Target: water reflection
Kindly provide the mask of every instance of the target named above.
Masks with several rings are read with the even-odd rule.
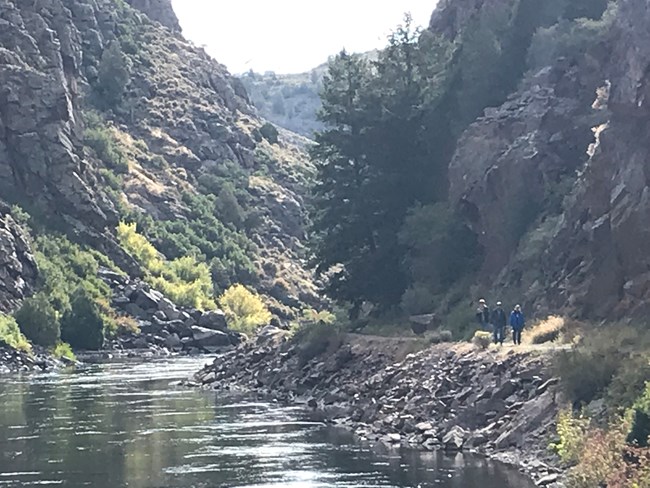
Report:
[[[94,366],[81,372],[27,377],[6,377],[0,381],[0,486],[47,486],[111,488],[240,487],[364,487],[523,488],[532,487],[518,472],[480,458],[452,456],[360,444],[347,433],[306,421],[301,410],[263,403],[241,402],[215,397],[214,393],[194,391],[173,386],[174,381],[185,377],[200,366],[195,358],[142,364],[122,363]]]

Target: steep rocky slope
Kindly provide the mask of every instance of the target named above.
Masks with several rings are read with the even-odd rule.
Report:
[[[37,274],[35,261],[23,230],[16,223],[9,213],[9,208],[0,203],[0,313],[15,309],[21,300],[33,293]]]
[[[38,236],[60,231],[73,240],[102,252],[131,275],[139,275],[139,266],[118,244],[114,231],[120,219],[139,221],[143,233],[171,259],[191,251],[212,263],[217,290],[239,280],[268,293],[268,299],[282,319],[290,318],[303,299],[315,304],[318,300],[311,275],[303,263],[306,216],[303,203],[312,173],[298,137],[282,131],[278,141],[264,139],[258,129],[266,123],[255,115],[243,86],[218,63],[183,38],[170,1],[54,0],[46,3],[1,0],[0,9],[0,199],[19,206],[31,216],[32,231]],[[10,220],[3,220],[9,228],[0,239],[8,258],[3,260],[2,274],[13,278],[3,284],[12,295],[1,300],[4,310],[15,307],[32,288],[36,272],[25,240],[20,240]],[[197,244],[188,233],[198,214],[207,212],[217,225],[211,236]],[[215,243],[212,256],[200,246],[207,242]]]
[[[547,47],[556,50],[546,63],[535,65],[503,105],[489,108],[462,135],[449,168],[450,197],[480,239],[484,254],[477,289],[512,300],[524,299],[531,312],[542,314],[560,310],[582,317],[596,319],[646,315],[648,297],[647,206],[647,147],[645,133],[648,122],[645,100],[649,60],[645,48],[650,17],[645,1],[622,0],[605,12],[603,19],[573,24],[574,45]],[[434,15],[432,27],[452,34],[467,12],[460,2],[449,2],[440,8],[456,7],[455,22],[442,24],[440,14]],[[549,33],[559,38],[567,33],[559,28]],[[481,9],[482,2],[476,2],[475,9]]]

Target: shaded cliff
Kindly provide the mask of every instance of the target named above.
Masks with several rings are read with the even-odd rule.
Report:
[[[584,318],[597,319],[645,315],[648,301],[647,227],[646,130],[649,115],[645,107],[646,74],[649,64],[645,49],[649,16],[646,2],[626,0],[612,4],[599,20],[569,19],[539,30],[530,43],[527,58],[529,70],[505,103],[489,108],[463,132],[449,167],[450,199],[479,238],[484,251],[476,289],[514,301],[523,298],[530,311],[541,314],[561,310]],[[451,33],[454,23],[444,25]],[[464,23],[458,12],[456,23]],[[439,21],[434,14],[433,27]]]

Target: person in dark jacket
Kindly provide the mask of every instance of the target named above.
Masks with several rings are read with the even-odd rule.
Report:
[[[502,345],[504,341],[505,337],[505,330],[507,323],[507,318],[505,312],[502,307],[502,304],[499,300],[496,304],[496,308],[492,311],[491,320],[493,326],[494,342],[496,344],[498,343]]]
[[[486,303],[485,299],[479,299],[479,306],[476,312],[476,317],[477,321],[481,328],[485,330],[490,328],[490,310]]]
[[[510,325],[512,329],[513,333],[513,341],[515,345],[521,345],[521,336],[525,323],[525,319],[521,309],[520,305],[515,305],[514,309],[510,315]]]

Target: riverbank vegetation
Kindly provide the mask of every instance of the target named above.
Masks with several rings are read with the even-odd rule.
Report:
[[[613,327],[583,326],[568,332],[574,335],[572,349],[555,353],[555,366],[568,407],[557,419],[557,441],[550,446],[569,468],[569,487],[574,488],[590,488],[596,486],[606,486],[610,488],[646,488],[650,486],[650,451],[648,444],[650,429],[650,333],[643,328],[618,324]]]
[[[219,298],[218,302],[228,318],[229,327],[237,331],[249,334],[255,333],[258,328],[268,324],[273,317],[259,296],[242,285],[233,285],[224,292]]]
[[[24,334],[20,330],[17,323],[13,317],[2,314],[0,314],[0,343],[4,343],[10,347],[25,352],[31,352],[31,346]]]

